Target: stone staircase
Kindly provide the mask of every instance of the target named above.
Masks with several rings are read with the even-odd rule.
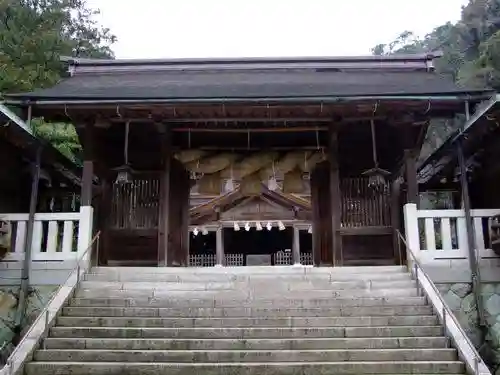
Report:
[[[163,374],[176,375],[243,375],[410,374],[465,374],[464,364],[458,360],[456,349],[450,348],[436,317],[424,297],[418,295],[415,283],[403,267],[355,267],[333,268],[286,267],[241,267],[237,268],[96,268],[86,277],[33,358],[25,367],[26,375],[133,375]]]

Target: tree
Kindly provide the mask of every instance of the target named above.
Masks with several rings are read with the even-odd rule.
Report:
[[[420,40],[413,32],[409,31],[404,31],[399,35],[392,42],[385,44],[379,44],[372,49],[372,53],[375,55],[380,55],[403,54],[408,54],[417,53],[425,51],[424,41]]]
[[[62,68],[60,61],[60,56],[97,57],[113,57],[110,46],[116,39],[109,30],[99,27],[93,18],[98,12],[87,7],[85,0],[0,0],[0,93],[31,90],[53,85],[61,78]]]
[[[81,165],[80,158],[81,146],[78,140],[78,136],[74,127],[72,124],[64,123],[48,123],[44,122],[40,119],[34,119],[32,123],[35,136],[42,138],[49,142],[60,152],[76,164]]]
[[[109,30],[98,25],[94,18],[98,11],[88,7],[85,0],[0,0],[0,94],[8,92],[24,92],[52,86],[60,80],[64,72],[60,57],[67,56],[93,58],[114,58],[110,47],[117,39]],[[47,139],[64,154],[74,161],[79,147],[77,135],[72,126],[61,124],[51,127],[38,120],[33,122],[35,134]]]
[[[441,51],[443,54],[442,58],[436,60],[436,69],[438,73],[449,75],[460,85],[471,87],[483,87],[487,86],[500,90],[500,0],[469,0],[468,4],[462,9],[461,19],[455,23],[449,22],[436,28],[422,38],[416,37],[411,31],[405,31],[389,43],[377,45],[372,49],[372,53],[377,55],[388,54],[398,54],[412,52],[422,52]],[[421,157],[425,157],[442,144],[460,122],[438,120],[432,122],[423,147]]]

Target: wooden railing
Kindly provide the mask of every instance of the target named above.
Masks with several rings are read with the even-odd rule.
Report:
[[[92,215],[91,207],[90,210],[84,210],[77,212],[55,213],[36,213],[34,219],[31,245],[32,257],[32,261],[56,261],[73,260],[77,258],[78,248],[88,248],[87,239],[91,237],[91,233],[86,233],[92,230],[91,226],[92,218],[87,216]],[[24,260],[29,216],[27,213],[8,213],[6,214],[0,214],[0,222],[2,222],[2,245],[8,249],[3,259],[5,261],[19,261]]]
[[[406,240],[421,262],[430,262],[442,259],[468,259],[469,249],[466,222],[464,210],[449,209],[445,210],[418,210],[415,204],[407,204],[404,208],[404,213]],[[500,213],[500,209],[471,209],[473,233],[475,248],[480,258],[499,258],[491,248],[491,231],[493,218]]]

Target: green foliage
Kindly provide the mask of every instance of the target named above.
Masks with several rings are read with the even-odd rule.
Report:
[[[44,139],[53,145],[60,152],[73,162],[79,165],[81,164],[79,157],[81,150],[81,146],[78,140],[77,134],[73,125],[65,123],[46,123],[39,119],[32,120],[32,122],[34,133],[37,137]]]
[[[372,50],[373,54],[378,55],[412,53],[439,51],[443,52],[443,57],[436,60],[436,71],[443,74],[449,75],[460,85],[471,87],[491,87],[495,89],[500,89],[500,0],[469,0],[468,4],[462,9],[461,19],[456,23],[449,22],[436,28],[421,39],[409,31],[403,32],[392,42],[375,46]],[[438,120],[432,122],[423,147],[421,157],[424,158],[442,144],[460,122]]]
[[[58,82],[64,73],[64,67],[60,60],[61,56],[96,58],[114,58],[110,47],[116,39],[109,30],[98,25],[93,17],[99,12],[89,8],[84,0],[0,0],[0,98],[3,93],[31,91],[52,86]],[[47,140],[72,160],[76,160],[79,147],[78,138],[73,126],[69,124],[46,124],[41,120],[32,121],[35,134]]]
[[[500,0],[471,0],[462,10],[461,20],[454,24],[449,22],[436,28],[422,39],[409,31],[404,31],[392,42],[385,44],[379,44],[372,49],[372,53],[378,55],[438,51],[443,51],[443,58],[436,60],[436,70],[441,73],[450,75],[460,84],[471,86],[489,86],[500,89]]]

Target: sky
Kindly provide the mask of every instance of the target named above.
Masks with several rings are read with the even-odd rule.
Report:
[[[139,0],[88,0],[89,5],[102,11],[97,20],[117,36],[118,42],[112,47],[117,58],[160,58],[316,56],[368,55],[373,46],[393,40],[402,31],[409,30],[423,36],[434,28],[448,21],[457,21],[460,17],[461,8],[468,0]]]

